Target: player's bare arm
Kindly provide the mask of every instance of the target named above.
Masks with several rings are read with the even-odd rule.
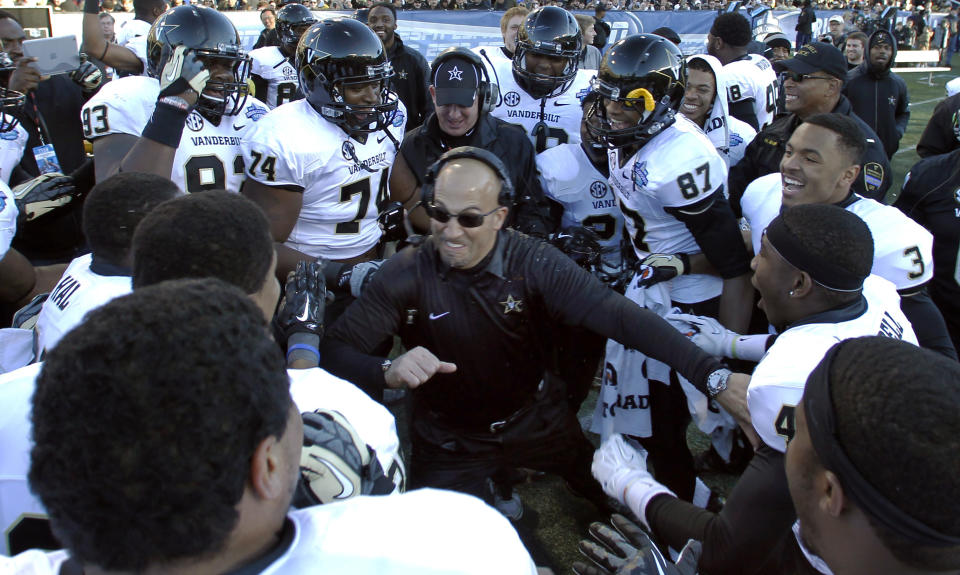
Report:
[[[315,262],[317,258],[303,253],[283,244],[287,239],[292,231],[299,217],[302,204],[302,190],[293,190],[277,186],[269,186],[249,178],[244,181],[241,193],[258,205],[264,212],[270,222],[272,237],[276,243],[277,257],[277,278],[286,278],[289,273],[295,270],[298,262],[302,260]]]
[[[88,55],[97,58],[106,65],[119,70],[139,74],[143,72],[143,64],[133,51],[125,47],[110,43],[105,39],[97,12],[84,12],[82,24],[82,38],[84,49]]]
[[[406,211],[408,220],[416,231],[422,233],[429,230],[429,220],[423,208],[417,206],[421,198],[420,190],[416,178],[402,154],[397,153],[391,172],[389,184],[391,200],[403,203],[403,207]]]

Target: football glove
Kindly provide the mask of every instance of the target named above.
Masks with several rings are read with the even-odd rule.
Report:
[[[599,236],[592,230],[583,226],[571,226],[562,230],[551,237],[550,242],[580,266],[591,271],[599,264],[602,250]]]
[[[59,172],[51,172],[32,179],[17,186],[12,190],[19,213],[18,220],[18,225],[48,217],[63,209],[82,196],[75,187],[73,178]]]
[[[691,539],[683,549],[676,564],[671,564],[660,552],[643,530],[627,518],[615,513],[611,518],[611,523],[616,530],[603,523],[595,522],[590,525],[589,533],[597,542],[587,539],[581,541],[578,546],[581,553],[592,561],[596,565],[591,565],[580,562],[573,563],[573,571],[579,575],[695,575],[701,548],[701,543]]]
[[[300,477],[292,503],[298,508],[341,500],[360,495],[382,495],[392,493],[398,489],[394,482],[387,478],[374,452],[362,439],[345,417],[337,411],[322,409],[303,414],[304,434],[300,463]]]
[[[385,242],[400,241],[408,235],[405,227],[403,203],[398,202],[389,202],[378,215],[378,221],[383,233],[381,241]]]
[[[668,281],[678,276],[689,273],[689,258],[687,254],[651,254],[646,257],[638,264],[637,273],[638,281],[637,286],[645,288],[664,281]]]
[[[161,89],[159,93],[160,98],[173,95],[179,95],[190,89],[194,90],[197,94],[201,93],[210,77],[210,72],[205,69],[204,65],[191,50],[182,45],[178,45],[164,67],[159,77]]]
[[[274,319],[278,342],[285,346],[290,337],[296,333],[305,333],[317,335],[321,340],[325,329],[323,324],[326,301],[326,287],[321,264],[302,260],[297,263],[296,271],[288,277],[283,298]]]
[[[355,265],[346,273],[349,273],[349,282],[351,295],[356,298],[359,298],[363,291],[383,264],[385,260],[371,260],[373,261],[362,262]]]
[[[591,468],[592,473],[607,495],[624,504],[648,527],[645,515],[645,508],[655,495],[665,494],[676,496],[673,492],[653,479],[646,466],[646,453],[628,444],[621,434],[613,434],[595,451]]]
[[[69,73],[69,78],[81,87],[84,92],[91,92],[99,88],[103,80],[103,75],[100,69],[95,65],[89,61],[86,54],[81,52],[80,55],[81,62],[79,67]]]

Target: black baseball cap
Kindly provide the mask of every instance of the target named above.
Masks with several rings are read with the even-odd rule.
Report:
[[[453,104],[465,107],[472,106],[476,98],[480,79],[479,72],[473,63],[464,58],[456,57],[451,57],[440,64],[437,68],[433,78],[437,106],[443,106]]]
[[[829,43],[819,42],[811,42],[796,51],[792,58],[774,63],[774,69],[778,72],[786,70],[803,74],[811,74],[817,71],[822,71],[836,78],[844,80],[847,73],[847,64],[841,51]]]

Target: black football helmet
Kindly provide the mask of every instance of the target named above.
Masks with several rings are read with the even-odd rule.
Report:
[[[6,84],[9,79],[9,75],[16,67],[13,61],[6,52],[0,52],[0,77],[5,78],[0,87],[0,127],[0,133],[5,133],[15,128],[19,121],[11,114],[20,109],[25,101],[25,95],[19,92],[2,87],[2,84]]]
[[[283,51],[287,55],[291,56],[295,55],[301,36],[317,21],[310,9],[299,3],[284,4],[278,11],[276,17],[276,27]]]
[[[301,38],[296,57],[300,89],[311,106],[325,119],[338,125],[350,134],[367,133],[383,130],[393,122],[398,110],[398,98],[390,89],[389,79],[393,76],[393,69],[382,43],[376,33],[359,21],[348,18],[335,18],[317,22]],[[353,106],[344,101],[343,86],[353,84],[366,84],[380,81],[380,103],[373,106]]]
[[[224,15],[216,10],[196,5],[182,5],[171,9],[159,16],[152,26],[147,38],[147,54],[148,74],[157,79],[177,46],[183,45],[205,62],[208,69],[211,61],[219,60],[225,61],[233,71],[233,81],[208,81],[206,87],[198,100],[197,109],[212,120],[217,120],[224,115],[235,115],[242,110],[249,91],[247,81],[250,72],[251,60],[244,52],[238,32],[230,20]]]
[[[588,122],[587,128],[593,136],[610,148],[619,148],[632,145],[641,146],[654,136],[673,124],[685,90],[685,68],[684,57],[676,45],[660,36],[649,34],[640,34],[628,37],[612,45],[604,55],[597,74],[592,81],[592,89],[598,92],[601,97],[588,113],[588,117],[598,117],[600,122]],[[624,106],[633,107],[642,114],[636,125],[625,128],[613,129],[607,117],[605,103],[610,100],[622,102]]]
[[[518,32],[517,45],[512,64],[513,74],[518,84],[534,98],[545,98],[560,95],[569,88],[577,73],[580,54],[583,48],[582,37],[578,23],[571,13],[561,7],[547,6],[533,11],[527,16],[523,25]],[[542,55],[566,58],[566,65],[560,76],[548,75],[527,71],[526,56],[530,52]]]

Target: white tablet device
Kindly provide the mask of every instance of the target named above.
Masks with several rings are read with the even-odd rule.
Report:
[[[71,35],[23,41],[23,52],[25,57],[37,58],[37,61],[31,64],[44,76],[67,73],[76,69],[80,64],[79,52],[76,37]]]

